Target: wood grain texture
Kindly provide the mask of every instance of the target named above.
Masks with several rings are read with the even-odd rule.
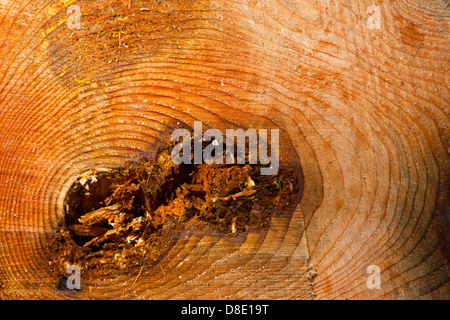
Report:
[[[141,1],[3,0],[0,6],[0,299],[80,299],[89,298],[124,299],[227,299],[450,299],[450,249],[449,160],[450,144],[449,111],[450,10],[448,0],[355,1],[305,0],[195,0]],[[126,275],[101,279],[82,280],[82,291],[57,291],[57,278],[51,268],[51,240],[63,215],[63,198],[79,173],[88,168],[117,166],[140,155],[154,155],[161,140],[182,123],[193,125],[194,120],[202,120],[205,128],[279,128],[281,162],[295,167],[304,178],[303,196],[288,215],[275,216],[267,230],[254,230],[235,238],[187,229],[157,263]],[[366,268],[372,264],[381,267],[381,290],[368,290]],[[71,29],[66,25],[69,4],[81,7],[81,29]],[[380,7],[381,29],[367,29],[368,6]]]

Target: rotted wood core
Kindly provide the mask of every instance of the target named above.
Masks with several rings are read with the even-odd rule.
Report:
[[[298,201],[299,193],[299,180],[292,170],[281,166],[276,175],[261,175],[261,163],[247,164],[176,164],[170,157],[175,143],[171,142],[159,149],[154,160],[143,157],[134,161],[126,163],[123,167],[109,170],[91,170],[78,177],[71,187],[65,198],[65,217],[55,235],[53,247],[55,251],[55,267],[58,274],[65,274],[67,264],[75,264],[86,270],[97,271],[103,274],[119,273],[155,260],[179,237],[180,232],[188,228],[204,230],[208,228],[225,236],[233,237],[246,232],[253,227],[259,229],[267,228],[274,213],[282,214],[293,201]]]

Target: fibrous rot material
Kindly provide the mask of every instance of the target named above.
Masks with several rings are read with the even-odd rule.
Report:
[[[260,174],[261,165],[222,165],[210,164],[178,165],[171,160],[172,143],[158,151],[154,160],[142,158],[137,161],[128,163],[122,168],[98,172],[92,171],[83,175],[74,183],[65,200],[66,216],[56,234],[55,240],[56,264],[59,273],[63,273],[67,264],[77,264],[86,269],[94,269],[108,272],[127,269],[155,258],[168,247],[176,233],[187,228],[210,228],[222,233],[226,236],[235,236],[247,231],[250,227],[259,228],[267,228],[272,211],[281,211],[289,204],[298,190],[298,181],[291,172],[285,172],[281,169],[277,175],[267,176]]]

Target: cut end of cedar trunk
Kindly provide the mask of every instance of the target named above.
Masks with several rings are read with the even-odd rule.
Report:
[[[450,139],[448,68],[450,57],[450,8],[445,0],[360,1],[304,0],[160,0],[42,1],[1,0],[0,13],[0,299],[435,299],[450,299],[450,213],[449,206],[450,166],[449,161]],[[254,166],[202,166],[194,164],[167,173],[157,158],[158,146],[168,146],[167,137],[178,128],[193,128],[200,120],[205,130],[279,130],[279,176],[253,175]],[[80,266],[81,290],[69,290],[67,266]],[[160,168],[160,179],[146,181],[146,172]],[[270,186],[268,204],[258,186]],[[130,181],[130,171],[142,169],[142,176]]]

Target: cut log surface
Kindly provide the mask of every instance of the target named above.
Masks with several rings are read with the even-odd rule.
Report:
[[[449,88],[450,36],[450,8],[448,0],[353,1],[309,0],[150,0],[111,0],[89,1],[59,0],[3,0],[0,7],[0,299],[450,299],[450,207],[449,203],[450,145],[450,92]],[[280,164],[294,169],[302,183],[302,194],[286,213],[274,214],[267,229],[254,228],[235,237],[212,231],[187,228],[155,262],[122,275],[91,279],[82,269],[81,290],[58,290],[58,277],[53,270],[52,240],[64,215],[64,198],[77,177],[89,168],[111,168],[143,155],[152,157],[171,131],[184,125],[193,126],[194,121],[202,121],[203,129],[216,128],[223,132],[229,128],[280,129]],[[370,289],[368,266],[380,267],[380,288]],[[80,9],[79,29],[76,24],[76,11],[67,8],[74,5]]]

